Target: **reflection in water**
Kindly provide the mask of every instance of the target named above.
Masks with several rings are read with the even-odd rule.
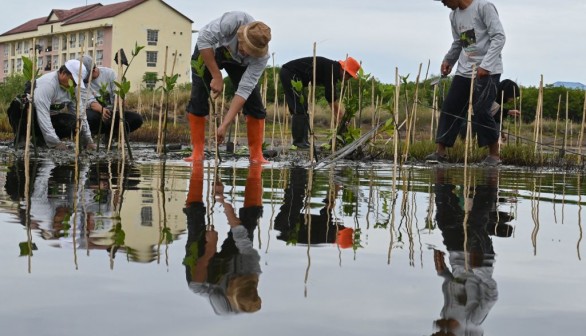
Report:
[[[486,169],[484,183],[468,188],[459,186],[448,176],[449,172],[441,167],[434,171],[434,191],[436,207],[436,219],[446,247],[451,270],[447,266],[444,259],[444,252],[434,249],[434,261],[437,274],[444,279],[442,289],[444,296],[444,306],[441,312],[441,318],[434,323],[439,330],[432,335],[484,335],[481,325],[498,299],[497,283],[493,278],[495,254],[490,236],[511,237],[512,227],[506,223],[513,219],[508,213],[498,211],[497,205],[498,197],[498,169]]]
[[[109,249],[116,241],[116,217],[113,210],[122,202],[124,189],[137,185],[139,174],[137,169],[127,169],[123,179],[122,190],[114,189],[118,183],[117,162],[103,162],[91,164],[80,163],[78,167],[71,165],[58,165],[52,161],[36,161],[31,164],[30,207],[27,211],[24,201],[26,194],[25,187],[24,164],[23,160],[17,160],[8,169],[5,187],[6,192],[13,201],[20,203],[18,214],[21,224],[26,225],[27,221],[26,216],[30,216],[30,227],[38,231],[42,238],[52,242],[51,246],[78,249]],[[79,183],[75,181],[76,167],[78,169]]]
[[[243,312],[252,313],[261,309],[261,301],[257,288],[261,271],[259,253],[253,247],[253,234],[262,215],[262,182],[261,177],[262,165],[253,165],[249,168],[245,188],[244,205],[237,216],[232,205],[225,200],[223,183],[217,177],[215,182],[214,191],[215,200],[223,206],[230,230],[219,251],[217,247],[218,241],[218,233],[212,225],[206,225],[206,209],[203,203],[203,164],[195,162],[192,168],[188,194],[184,211],[187,216],[188,237],[186,247],[186,256],[183,263],[186,267],[186,276],[189,287],[194,293],[207,297],[215,313],[219,315],[234,314]]]
[[[147,163],[119,170],[119,162],[79,165],[79,181],[75,183],[75,167],[42,161],[32,162],[30,191],[25,192],[22,162],[16,162],[6,170],[0,169],[0,180],[10,196],[0,193],[4,213],[19,210],[21,224],[31,223],[35,262],[42,266],[19,286],[11,285],[26,277],[18,267],[26,261],[17,257],[10,230],[19,237],[21,226],[0,225],[0,237],[7,237],[1,253],[13,265],[0,280],[0,286],[23,298],[19,303],[22,311],[46,296],[30,295],[33,281],[53,284],[62,280],[67,286],[49,286],[62,300],[55,301],[58,308],[77,295],[74,284],[91,285],[95,291],[84,291],[88,301],[110,301],[103,306],[117,316],[126,317],[128,308],[110,304],[111,300],[135,302],[137,292],[144,302],[169,301],[166,327],[175,328],[198,323],[204,332],[214,334],[208,314],[220,315],[260,311],[262,302],[263,313],[229,321],[237,328],[251,318],[273,328],[261,331],[257,334],[272,334],[284,324],[275,319],[308,318],[300,333],[313,334],[331,324],[332,316],[340,317],[335,324],[350,334],[379,335],[379,329],[410,324],[397,334],[475,335],[485,329],[492,334],[503,334],[501,324],[514,323],[514,318],[494,310],[508,312],[530,299],[569,322],[577,320],[567,310],[568,298],[584,292],[578,280],[585,274],[579,264],[581,235],[582,179],[567,178],[567,183],[551,183],[550,176],[481,168],[472,169],[469,189],[460,168],[434,169],[417,167],[401,170],[399,179],[393,179],[387,166],[372,169],[339,167],[328,170],[307,170],[303,168],[232,167],[230,178],[218,178],[218,172],[197,164],[190,166]],[[529,258],[536,264],[543,263],[565,287],[553,296],[537,296],[540,286],[553,280],[541,277],[542,267],[517,267]],[[531,252],[531,231],[537,218],[529,216],[534,208],[541,209],[540,250],[535,257]],[[93,275],[106,268],[107,257],[113,258],[116,247],[120,248],[115,262],[131,264],[110,272],[102,285]],[[545,205],[560,204],[567,223],[556,225],[549,220]],[[73,251],[82,248],[99,250],[89,258],[78,258],[84,267],[70,268]],[[348,314],[347,306],[356,302],[369,318],[368,327]],[[186,322],[176,320],[187,309],[203,306],[203,312]],[[509,268],[500,263],[494,279],[495,250],[506,255]],[[433,266],[443,281],[443,306],[438,277],[429,275]],[[434,305],[417,301],[428,301],[430,292],[438,295]],[[28,208],[22,203],[27,193],[34,199]],[[438,330],[430,331],[429,322],[436,319]],[[500,197],[505,197],[511,206],[504,210]],[[439,246],[432,256],[424,246]],[[261,235],[267,248],[259,255]],[[130,318],[134,328],[147,328]],[[50,245],[69,248],[48,251]],[[159,334],[161,330],[149,330],[145,334]],[[52,277],[52,272],[61,272],[62,277]],[[578,307],[572,312],[582,314],[584,310]],[[262,261],[263,282],[259,288]],[[408,290],[417,282],[417,291]],[[504,292],[504,287],[520,289]],[[502,298],[496,303],[499,288]],[[272,302],[287,302],[286,307]],[[116,178],[124,170],[124,179]],[[514,238],[511,224],[516,224]],[[164,255],[166,264],[158,263]],[[392,248],[393,263],[388,257]]]
[[[292,167],[290,171],[288,184],[284,191],[283,202],[275,219],[275,224],[274,228],[279,231],[278,239],[293,245],[298,244],[309,244],[336,243],[342,248],[352,247],[353,233],[354,229],[345,227],[336,220],[333,214],[333,208],[332,204],[340,187],[339,185],[333,185],[331,192],[327,192],[327,197],[323,199],[323,207],[319,210],[319,214],[312,214],[305,211],[309,205],[305,203],[311,198],[306,195],[306,191],[308,186],[308,169],[299,167]]]

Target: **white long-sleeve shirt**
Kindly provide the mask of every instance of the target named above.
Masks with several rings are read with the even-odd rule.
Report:
[[[200,29],[197,41],[197,47],[199,50],[212,48],[215,49],[222,46],[228,49],[234,61],[242,65],[247,67],[241,79],[235,94],[245,99],[247,99],[257,84],[265,68],[270,57],[268,53],[264,57],[258,58],[251,56],[244,56],[238,53],[238,41],[237,32],[239,27],[255,21],[253,17],[246,13],[237,11],[225,13],[219,18],[212,21]]]
[[[65,104],[70,114],[76,115],[76,106],[74,98],[70,97],[69,92],[60,86],[58,75],[58,71],[53,71],[42,76],[35,81],[35,88],[33,96],[34,105],[36,110],[37,121],[43,135],[43,137],[48,147],[55,147],[60,141],[51,122],[51,114],[58,113],[55,111],[51,111],[51,105],[58,104]],[[91,134],[87,120],[85,109],[81,108],[80,117],[82,121],[80,133],[88,143],[92,143]],[[79,106],[84,108],[85,104],[79,104]]]

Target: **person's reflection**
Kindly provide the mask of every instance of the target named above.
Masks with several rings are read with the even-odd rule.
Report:
[[[467,218],[465,215],[463,190],[451,182],[446,169],[439,168],[434,171],[435,177],[434,193],[437,210],[436,219],[449,255],[450,271],[444,260],[444,253],[434,249],[434,261],[437,274],[444,279],[442,289],[444,296],[444,303],[440,319],[433,322],[438,331],[431,335],[483,335],[483,330],[481,325],[498,299],[497,282],[492,278],[495,258],[491,236],[508,237],[512,235],[512,227],[505,223],[513,219],[510,215],[497,210],[497,193],[498,169],[494,168],[487,170],[485,183],[471,187],[468,206],[469,211]],[[467,221],[464,226],[465,217]]]
[[[112,226],[111,192],[109,181],[117,182],[117,178],[110,175],[116,173],[115,164],[110,162],[96,163],[91,165],[80,163],[78,167],[78,182],[75,181],[75,166],[70,164],[59,165],[51,160],[31,162],[31,182],[29,210],[31,228],[38,230],[43,239],[52,241],[55,247],[86,247],[92,249],[105,249],[101,244],[95,244],[96,240],[110,237],[109,231]],[[5,187],[7,194],[16,202],[20,202],[19,215],[22,225],[26,224],[27,209],[24,200],[27,195],[25,189],[25,175],[24,164],[22,160],[16,160],[8,169]],[[133,178],[138,173],[136,169],[126,168],[125,186],[137,184],[137,180]]]
[[[353,246],[353,229],[342,225],[334,218],[331,203],[333,200],[327,197],[323,200],[324,206],[318,214],[310,214],[311,225],[309,225],[308,218],[305,213],[306,199],[306,192],[308,181],[308,174],[307,169],[299,167],[294,167],[290,169],[290,175],[288,185],[284,191],[283,204],[280,208],[279,212],[275,218],[275,229],[280,232],[277,238],[284,241],[288,244],[312,244],[335,243],[342,248],[348,248]],[[334,195],[338,192],[339,186],[332,186]]]
[[[219,178],[215,183],[215,198],[224,208],[230,230],[219,251],[217,250],[218,234],[214,228],[205,224],[206,210],[203,201],[203,164],[195,161],[193,165],[185,211],[187,216],[188,236],[186,247],[186,257],[184,261],[188,286],[195,293],[208,298],[214,312],[218,315],[236,314],[244,312],[249,313],[257,312],[261,307],[261,299],[258,294],[258,283],[261,272],[260,263],[260,256],[253,246],[253,234],[262,215],[262,182],[261,178],[262,166],[257,164],[250,166],[245,187],[244,205],[237,217],[232,205],[225,201],[223,193],[223,186]]]

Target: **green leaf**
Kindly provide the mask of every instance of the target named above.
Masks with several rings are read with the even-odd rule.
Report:
[[[24,242],[19,243],[20,255],[21,256],[31,256],[33,255],[32,251],[37,250],[36,244],[31,242],[30,245],[28,241]]]

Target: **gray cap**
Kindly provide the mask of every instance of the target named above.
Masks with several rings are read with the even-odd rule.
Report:
[[[84,55],[82,58],[82,62],[88,72],[88,74],[86,78],[84,78],[84,81],[87,82],[92,71],[95,65],[94,61],[93,61],[92,57],[88,56],[89,55]]]

